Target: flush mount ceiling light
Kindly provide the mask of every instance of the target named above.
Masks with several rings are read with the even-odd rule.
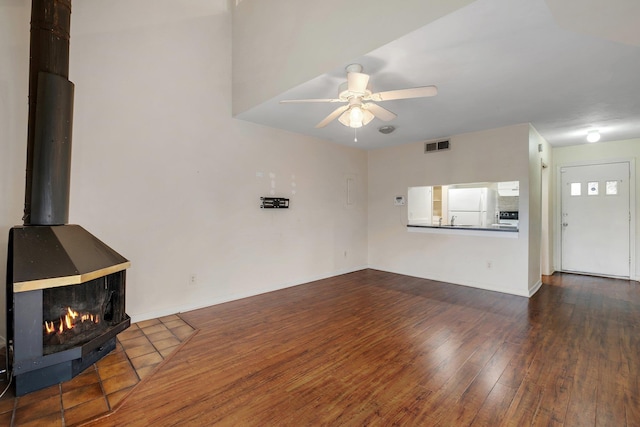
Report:
[[[385,101],[435,96],[437,92],[436,86],[426,86],[372,93],[369,83],[370,75],[362,73],[363,67],[359,64],[352,64],[346,67],[347,75],[347,81],[340,85],[338,91],[338,98],[332,99],[309,99],[283,100],[279,103],[349,103],[337,108],[314,127],[319,128],[324,127],[336,118],[344,125],[356,129],[368,124],[374,117],[384,121],[389,121],[396,118],[396,114],[374,103]]]
[[[601,136],[598,130],[591,130],[587,132],[587,141],[592,143],[597,142],[600,140]]]
[[[378,128],[378,131],[383,134],[388,134],[392,133],[396,129],[394,126],[390,125],[386,125],[384,126],[380,126],[382,127]]]

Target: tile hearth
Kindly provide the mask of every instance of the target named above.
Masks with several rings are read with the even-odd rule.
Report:
[[[96,418],[112,411],[121,403],[137,384],[156,370],[162,362],[196,331],[176,314],[137,323],[118,335],[116,349],[72,380],[16,398],[11,387],[0,401],[0,425],[13,427],[24,426],[63,426],[67,427]],[[6,386],[6,381],[0,381],[0,393]],[[4,353],[2,355],[0,364],[4,364]]]

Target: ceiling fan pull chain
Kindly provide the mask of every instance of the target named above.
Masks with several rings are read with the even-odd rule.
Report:
[[[358,142],[357,137],[357,128],[354,128],[354,142]]]

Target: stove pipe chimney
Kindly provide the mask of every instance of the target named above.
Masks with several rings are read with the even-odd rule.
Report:
[[[71,145],[74,85],[68,79],[71,0],[32,0],[30,48],[28,135],[24,215],[24,225],[61,225],[68,223],[70,180]]]

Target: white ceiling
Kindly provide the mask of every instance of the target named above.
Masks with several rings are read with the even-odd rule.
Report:
[[[585,143],[586,130],[594,127],[601,131],[603,141],[640,138],[640,24],[640,3],[636,0],[479,0],[424,27],[349,63],[360,63],[371,77],[372,88],[375,92],[435,84],[440,94],[432,98],[389,101],[379,103],[399,116],[389,123],[376,119],[358,131],[358,143],[354,142],[354,131],[335,120],[323,129],[314,129],[315,125],[341,104],[280,104],[278,100],[306,98],[336,98],[339,84],[346,80],[344,66],[317,77],[237,116],[242,119],[351,146],[368,149],[447,137],[452,135],[515,124],[530,122],[547,141],[555,146]],[[376,130],[386,123],[396,127],[396,131],[387,136]],[[363,35],[376,29],[364,27]]]

